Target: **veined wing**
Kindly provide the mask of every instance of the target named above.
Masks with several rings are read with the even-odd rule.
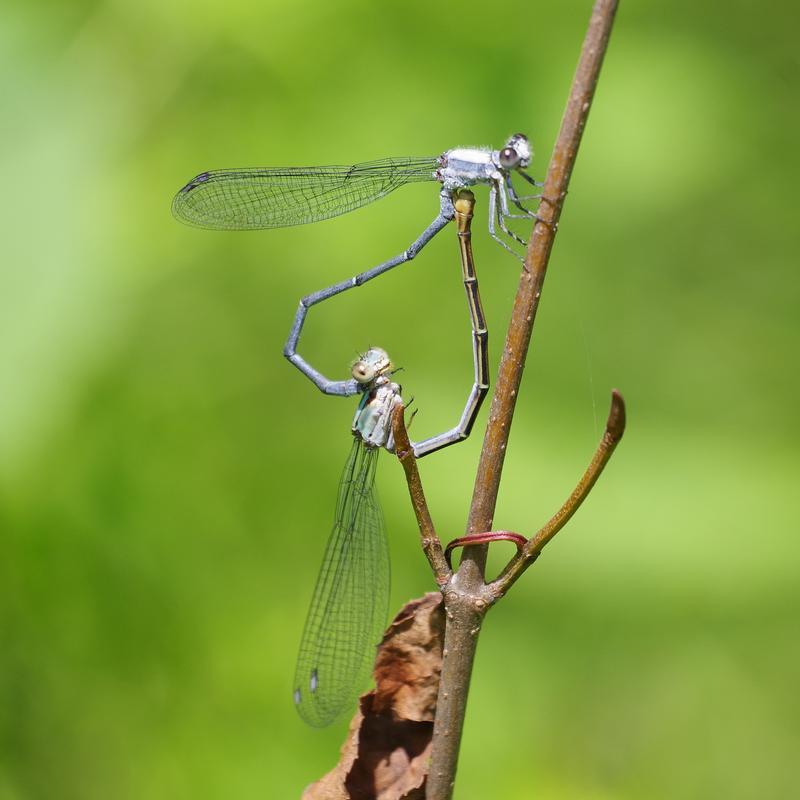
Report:
[[[439,157],[409,158],[385,159],[347,166],[217,170],[201,173],[183,187],[175,196],[172,207],[175,217],[189,224],[210,229],[256,229],[289,226],[314,222],[349,212],[382,197],[406,183],[434,180]]]
[[[374,483],[379,448],[369,448],[359,439],[355,439],[341,480],[334,525],[328,542],[301,640],[294,682],[294,701],[302,718],[310,725],[321,727],[330,723],[348,707],[366,681],[377,645],[384,630],[388,608],[390,574],[388,547]]]

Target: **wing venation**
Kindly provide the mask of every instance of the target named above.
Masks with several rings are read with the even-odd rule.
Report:
[[[175,196],[172,207],[174,215],[182,221],[198,227],[226,230],[275,228],[315,222],[349,212],[384,196],[406,183],[436,180],[437,157],[385,159],[348,166],[280,168],[225,169],[201,173],[184,186]]]
[[[342,477],[333,529],[329,538],[302,636],[293,686],[294,701],[302,718],[311,725],[321,727],[330,723],[346,710],[366,681],[377,645],[384,630],[388,608],[390,572],[388,546],[375,487],[375,471],[379,449],[366,447],[359,439],[354,439],[353,447]]]

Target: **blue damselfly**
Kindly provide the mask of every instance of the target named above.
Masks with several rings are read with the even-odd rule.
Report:
[[[341,479],[335,517],[302,636],[293,690],[294,701],[302,717],[311,725],[327,725],[347,707],[363,683],[388,612],[389,556],[382,515],[374,486],[378,450],[392,450],[391,418],[393,409],[401,402],[399,386],[391,380],[393,368],[386,352],[372,347],[353,366],[349,380],[329,380],[296,351],[309,308],[370,280],[414,258],[434,236],[456,219],[462,270],[471,319],[474,381],[461,417],[455,427],[411,445],[417,458],[467,438],[488,389],[487,328],[481,305],[471,246],[471,223],[474,198],[469,186],[489,184],[489,235],[517,256],[509,242],[525,243],[507,227],[507,219],[535,217],[515,190],[510,176],[515,172],[534,185],[538,185],[524,171],[533,155],[527,138],[517,133],[500,151],[487,148],[454,148],[437,157],[385,159],[348,166],[216,170],[199,174],[178,192],[173,202],[173,214],[183,221],[199,227],[227,230],[270,228],[315,222],[349,212],[380,198],[408,182],[439,181],[439,213],[430,225],[400,254],[353,277],[301,298],[284,351],[285,356],[325,394],[343,396],[362,395],[352,426],[354,442]],[[511,214],[509,200],[523,213]]]

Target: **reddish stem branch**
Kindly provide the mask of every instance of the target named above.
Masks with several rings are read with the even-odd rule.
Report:
[[[476,478],[467,528],[468,534],[491,530],[509,433],[549,258],[568,185],[591,104],[618,4],[618,0],[596,0],[559,134],[547,173],[536,225],[530,240],[503,352]],[[452,796],[472,667],[482,620],[491,598],[484,583],[484,571],[488,544],[467,546],[459,569],[445,589],[447,621],[430,768],[426,793],[427,800],[449,800]]]
[[[521,555],[528,540],[520,534],[509,531],[494,531],[467,535],[453,540],[447,544],[444,552],[448,565],[452,568],[451,556],[454,549],[477,544],[490,544],[497,541],[509,541],[514,543],[517,547],[517,556]]]

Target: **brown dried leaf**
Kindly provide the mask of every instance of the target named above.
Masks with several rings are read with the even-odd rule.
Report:
[[[403,606],[388,628],[378,649],[374,671],[376,689],[362,696],[359,710],[352,720],[337,766],[320,780],[307,788],[302,800],[423,800],[441,666],[444,620],[440,593],[430,593]]]
[[[318,781],[308,786],[302,796],[302,800],[349,800],[350,797],[345,787],[344,781],[356,759],[358,753],[359,729],[363,720],[363,716],[360,709],[354,716],[350,724],[347,736],[341,748],[339,762],[333,769]]]
[[[441,607],[441,594],[429,593],[422,598],[411,601],[399,612],[388,629],[378,650],[374,671],[376,686],[374,693],[374,707],[377,714],[392,711],[398,718],[419,721],[433,721],[441,669],[444,618]]]

